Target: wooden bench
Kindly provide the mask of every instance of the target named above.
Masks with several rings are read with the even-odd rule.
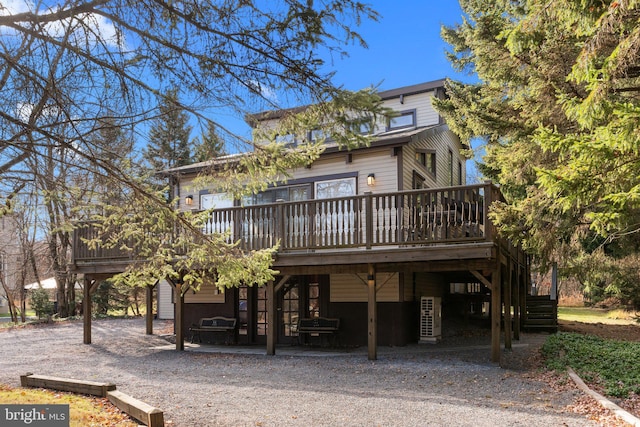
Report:
[[[322,336],[328,336],[332,342],[332,346],[335,346],[336,340],[338,337],[340,323],[340,319],[336,318],[316,317],[314,318],[303,318],[299,319],[297,327],[298,337],[300,344],[304,343],[302,339],[303,335],[316,335],[320,336],[320,343],[322,346]]]
[[[219,316],[208,318],[201,318],[198,324],[193,324],[191,328],[189,329],[191,333],[191,344],[197,339],[201,343],[201,334],[211,332],[224,332],[227,334],[227,338],[226,342],[227,344],[234,341],[235,337],[235,331],[237,323],[237,318],[230,318]]]

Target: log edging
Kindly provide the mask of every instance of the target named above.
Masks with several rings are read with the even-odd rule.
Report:
[[[615,416],[634,427],[640,427],[640,419],[632,414],[623,409],[602,395],[590,389],[571,367],[567,367],[567,371],[570,377],[578,387],[580,389],[598,402],[603,407],[613,412]]]
[[[133,397],[116,390],[116,385],[111,383],[98,382],[41,375],[36,375],[32,373],[28,373],[25,375],[20,375],[21,387],[43,388],[108,398],[110,402],[133,418],[150,427],[164,427],[164,422],[163,411]]]

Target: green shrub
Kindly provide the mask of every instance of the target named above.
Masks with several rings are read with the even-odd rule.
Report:
[[[38,318],[49,315],[53,314],[54,310],[54,304],[49,298],[49,293],[45,289],[41,288],[37,288],[31,291],[31,307],[35,312]]]
[[[640,358],[640,343],[622,341],[608,340],[597,337],[572,333],[559,333],[549,337],[541,349],[548,369],[560,371],[570,367],[585,381],[601,385],[607,395],[617,397],[627,397],[631,392],[640,393],[640,366],[637,362]]]

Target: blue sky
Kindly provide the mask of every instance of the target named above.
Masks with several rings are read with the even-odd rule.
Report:
[[[438,1],[420,0],[373,0],[368,3],[382,16],[378,21],[363,21],[362,26],[352,29],[361,35],[368,44],[367,50],[358,45],[352,45],[345,48],[349,54],[347,58],[326,57],[326,72],[335,72],[334,84],[349,90],[358,90],[372,86],[385,90],[421,83],[448,77],[467,82],[473,81],[472,76],[456,73],[447,60],[445,53],[448,46],[439,36],[442,24],[450,26],[462,22],[462,12],[457,0],[442,0]],[[216,118],[242,136],[250,138],[252,133],[242,118],[221,115]]]
[[[380,89],[385,90],[449,77],[470,82],[471,77],[463,74],[457,74],[447,61],[445,54],[448,45],[439,37],[442,24],[450,26],[462,22],[462,12],[457,0],[430,1],[426,0],[377,0],[369,3],[382,16],[378,22],[366,21],[357,30],[369,45],[368,50],[357,46],[349,47],[350,56],[342,60],[335,60],[329,69],[336,71],[335,83],[351,90],[358,90],[368,86],[380,84]]]

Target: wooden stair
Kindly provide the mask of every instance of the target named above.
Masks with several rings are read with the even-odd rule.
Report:
[[[557,300],[552,300],[549,295],[533,296],[528,295],[526,298],[526,310],[524,322],[524,329],[529,330],[546,330],[556,332],[558,328],[557,315]]]

